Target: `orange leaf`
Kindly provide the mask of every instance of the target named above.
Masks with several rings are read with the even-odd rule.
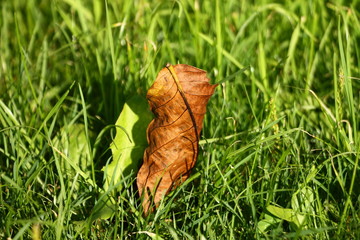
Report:
[[[198,151],[198,143],[204,116],[206,112],[206,106],[208,101],[214,92],[216,85],[210,85],[205,71],[185,64],[171,65],[169,64],[160,71],[155,81],[148,91],[147,96],[151,111],[154,113],[155,117],[149,125],[147,129],[147,138],[149,145],[144,154],[144,162],[137,175],[137,184],[140,196],[144,195],[142,204],[146,215],[150,209],[152,201],[157,206],[165,194],[187,179],[197,159]]]

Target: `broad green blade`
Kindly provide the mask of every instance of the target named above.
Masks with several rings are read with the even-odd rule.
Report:
[[[304,221],[305,220],[305,216],[299,213],[299,212],[292,209],[284,208],[271,205],[269,205],[266,209],[272,214],[275,216],[279,218],[295,224],[298,227],[300,227]]]
[[[105,179],[103,190],[98,202],[95,206],[90,217],[90,222],[98,218],[105,219],[110,218],[116,209],[116,204],[111,195],[112,190],[116,188],[119,192],[124,186],[124,181],[128,180],[131,175],[137,172],[143,156],[144,151],[147,145],[146,134],[146,129],[153,116],[150,111],[146,99],[139,96],[135,96],[125,103],[123,109],[116,122],[116,135],[110,146],[112,153],[113,159],[111,163],[103,167]]]
[[[139,166],[145,149],[147,145],[146,134],[146,129],[152,118],[152,115],[148,108],[149,108],[146,100],[139,96],[134,96],[127,102],[126,102],[120,115],[116,123],[116,135],[110,147],[112,151],[113,161],[108,165],[103,168],[105,179],[104,191],[108,190],[109,186],[117,185],[116,188],[120,191],[124,185],[120,182],[132,173],[137,172]]]

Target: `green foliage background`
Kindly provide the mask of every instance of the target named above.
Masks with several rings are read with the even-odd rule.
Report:
[[[281,238],[332,239],[360,239],[359,141],[360,53],[360,1],[270,1],[200,0],[157,1],[135,0],[120,1],[58,0],[0,1],[0,237],[12,239],[94,239],[232,239],[277,239]],[[115,133],[114,124],[125,102],[134,95],[144,96],[158,72],[168,62],[189,64],[206,70],[213,83],[221,82],[210,102],[204,124],[199,159],[190,179],[167,198],[156,212],[146,218],[142,217],[140,203],[132,177],[126,180],[126,187],[116,195],[116,208],[112,217],[104,220],[89,221],[93,207],[98,202],[104,181],[102,168],[111,161],[110,145]]]

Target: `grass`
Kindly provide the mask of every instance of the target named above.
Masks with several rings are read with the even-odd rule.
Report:
[[[359,1],[290,1],[274,3],[262,0],[255,4],[248,1],[204,1],[190,0],[168,1],[43,1],[15,1],[1,1],[0,77],[0,238],[10,239],[192,239],[360,239],[359,141],[360,53],[358,43],[360,38]],[[125,180],[128,187],[117,193],[117,205],[111,218],[89,222],[92,209],[99,200],[104,178],[101,169],[111,161],[110,145],[115,133],[114,124],[125,102],[133,95],[145,95],[157,73],[167,62],[189,64],[206,70],[213,83],[221,82],[210,102],[204,123],[199,158],[190,178],[164,200],[158,210],[144,219],[133,176]]]

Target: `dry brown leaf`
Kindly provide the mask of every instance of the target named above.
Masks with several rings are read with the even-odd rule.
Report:
[[[147,96],[151,111],[154,113],[155,117],[149,125],[147,129],[147,138],[149,145],[144,154],[144,162],[137,175],[137,184],[140,195],[144,195],[142,203],[145,215],[151,210],[150,206],[153,201],[157,207],[163,196],[180,183],[186,180],[197,159],[198,151],[198,143],[204,116],[206,112],[206,106],[208,101],[214,92],[216,85],[210,85],[205,71],[185,64],[171,65],[169,64],[160,71],[154,83],[148,91]]]

